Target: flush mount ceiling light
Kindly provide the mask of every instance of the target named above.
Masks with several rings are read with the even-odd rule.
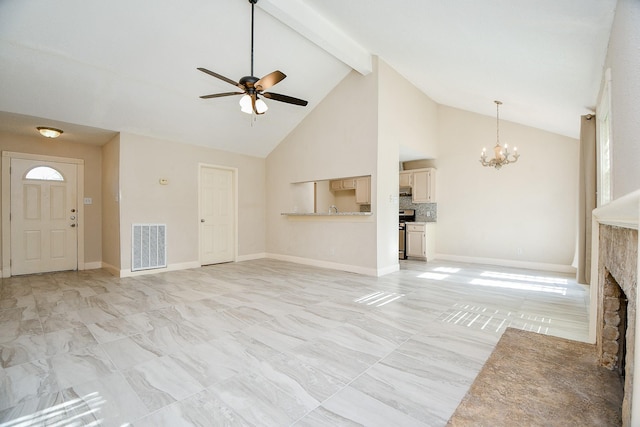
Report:
[[[284,79],[286,75],[280,71],[275,71],[261,78],[254,77],[254,60],[253,56],[254,48],[254,7],[258,0],[248,0],[251,5],[251,75],[242,77],[238,82],[232,80],[217,73],[201,67],[197,69],[216,78],[226,82],[242,90],[242,91],[219,93],[201,96],[199,98],[206,99],[238,95],[243,95],[240,100],[241,111],[248,114],[253,114],[260,115],[265,113],[269,107],[260,97],[295,105],[305,106],[309,103],[304,100],[272,92],[264,92]]]
[[[56,138],[60,136],[63,132],[62,130],[54,128],[48,127],[37,127],[37,129],[42,136],[49,138]]]
[[[480,161],[483,166],[493,167],[499,169],[503,166],[517,161],[520,156],[517,151],[517,147],[514,147],[514,153],[510,158],[510,153],[508,150],[508,145],[506,144],[502,147],[499,141],[499,106],[503,103],[497,100],[495,101],[496,107],[496,128],[497,142],[494,148],[494,157],[489,160],[487,159],[486,148],[482,149]]]

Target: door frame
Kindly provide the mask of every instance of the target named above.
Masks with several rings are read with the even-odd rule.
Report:
[[[84,255],[84,206],[83,202],[84,188],[84,160],[80,159],[6,151],[2,151],[2,184],[1,193],[2,255],[2,277],[5,278],[11,277],[11,226],[10,222],[11,204],[11,172],[10,174],[11,160],[15,158],[48,162],[69,163],[77,165],[77,213],[78,217],[77,244],[77,270],[85,270]]]
[[[238,169],[236,168],[224,166],[205,163],[198,163],[197,176],[198,185],[197,196],[198,204],[197,208],[198,240],[198,261],[201,267],[202,266],[201,241],[200,222],[201,210],[201,173],[203,168],[211,168],[228,171],[231,171],[232,175],[232,196],[233,200],[232,204],[234,210],[233,215],[234,219],[233,234],[234,247],[233,262],[237,262],[238,256]]]

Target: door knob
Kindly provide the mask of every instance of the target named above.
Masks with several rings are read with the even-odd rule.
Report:
[[[70,218],[71,220],[75,220],[76,218],[73,214]]]
[[[72,228],[77,226],[76,225],[75,223],[70,225]]]
[[[71,211],[72,213],[76,212],[76,209],[71,209]]]
[[[205,222],[205,219],[201,219],[200,222],[203,223]]]

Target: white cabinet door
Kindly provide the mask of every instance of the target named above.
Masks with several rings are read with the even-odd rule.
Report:
[[[408,187],[412,186],[412,176],[414,174],[410,171],[404,171],[399,173],[399,187]]]
[[[426,258],[426,228],[424,224],[407,224],[407,237],[406,250],[407,256],[413,257],[417,257]]]
[[[428,169],[417,170],[413,172],[412,201],[414,203],[433,203],[436,201],[435,196],[435,169],[430,168]]]
[[[371,204],[370,177],[362,177],[355,180],[355,190],[356,188],[355,194],[356,204]]]
[[[407,240],[406,244],[406,248],[407,256],[414,257],[426,257],[425,244],[425,235],[424,231],[408,231],[406,235]]]
[[[351,178],[349,179],[343,179],[342,182],[342,189],[345,190],[355,189],[356,187],[356,180],[355,178]]]
[[[429,201],[428,186],[429,172],[425,170],[421,171],[414,172],[413,176],[412,199],[413,203],[425,203]]]

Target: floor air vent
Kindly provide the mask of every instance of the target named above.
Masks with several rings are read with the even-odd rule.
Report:
[[[132,229],[132,271],[160,268],[166,267],[166,224],[133,224]]]

